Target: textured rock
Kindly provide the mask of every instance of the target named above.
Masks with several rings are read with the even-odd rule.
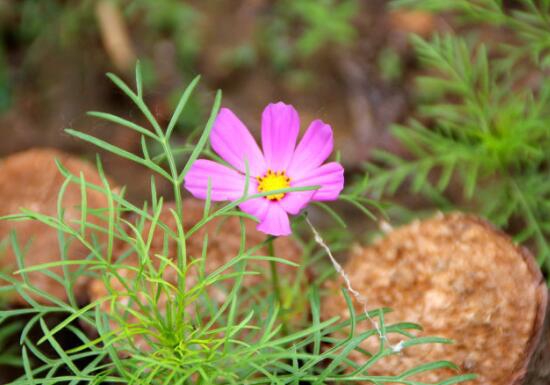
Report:
[[[92,165],[68,154],[51,149],[31,149],[8,157],[0,162],[0,215],[18,214],[23,207],[46,215],[57,216],[57,201],[59,191],[65,180],[55,164],[56,159],[70,172],[75,175],[82,173],[87,182],[102,185],[99,174]],[[3,271],[12,272],[18,269],[15,255],[8,238],[11,231],[15,230],[20,247],[24,250],[24,259],[26,267],[60,260],[60,254],[57,230],[37,221],[0,221],[0,242],[4,245],[0,249],[0,267]],[[79,225],[71,222],[81,220],[81,192],[79,184],[70,183],[65,191],[62,203],[67,223],[76,228]],[[66,299],[65,287],[41,271],[27,273],[30,280],[38,289],[61,299]],[[102,193],[87,189],[87,205],[89,211],[107,207],[107,199]],[[84,259],[89,253],[86,247],[76,241],[71,241],[66,251],[69,259]],[[25,300],[14,293],[9,301],[25,304]],[[94,216],[88,213],[88,222],[96,224],[101,221]],[[57,274],[62,276],[62,269],[58,267],[48,269]],[[42,296],[31,295],[40,302],[46,302]]]
[[[407,349],[399,355],[390,356],[376,364],[369,372],[373,374],[395,375],[420,364],[436,360],[449,360],[455,362],[463,372],[479,374],[479,378],[470,384],[542,384],[547,382],[525,382],[524,377],[528,371],[536,371],[530,361],[539,360],[540,352],[533,354],[537,346],[548,344],[541,337],[547,302],[547,288],[533,258],[526,250],[516,246],[510,238],[476,217],[457,213],[416,222],[392,232],[371,246],[355,248],[345,267],[354,287],[368,298],[370,308],[390,307],[396,310],[386,316],[386,322],[411,321],[421,324],[424,328],[423,335],[441,336],[457,341],[452,345],[425,345]],[[324,318],[347,313],[346,306],[340,295],[335,293],[324,302]],[[437,383],[455,372],[441,370],[414,376],[413,380]],[[374,350],[376,341],[365,341],[365,348]],[[341,284],[333,282],[329,285],[335,292]],[[353,355],[354,360],[362,360],[364,356]],[[398,338],[390,339],[392,343],[398,343]]]

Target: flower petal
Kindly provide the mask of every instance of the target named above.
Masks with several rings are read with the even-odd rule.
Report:
[[[251,215],[257,218],[260,222],[264,219],[270,203],[267,199],[262,197],[260,198],[249,199],[239,204],[239,208],[246,213]]]
[[[329,156],[333,149],[333,132],[331,126],[325,123],[321,120],[316,120],[311,123],[297,147],[291,162],[286,173],[291,177],[296,178],[300,178],[308,172],[320,166]]]
[[[297,180],[293,183],[293,186],[298,186],[303,187],[320,185],[320,189],[316,191],[311,200],[319,201],[332,200],[337,199],[344,186],[344,169],[338,162],[330,162],[319,167],[309,172],[301,178]]]
[[[283,199],[279,203],[284,210],[288,213],[294,215],[298,214],[312,199],[316,191],[298,191],[294,192],[287,193]]]
[[[246,177],[235,170],[210,160],[198,159],[193,164],[184,179],[184,186],[195,198],[206,199],[208,194],[208,186],[210,182],[210,196],[213,201],[232,200],[238,199],[243,195]]]
[[[267,168],[276,171],[281,171],[286,170],[292,159],[300,126],[299,117],[297,111],[290,105],[281,102],[274,104],[269,104],[262,113],[262,146]]]
[[[251,176],[258,176],[263,174],[266,169],[265,160],[255,140],[247,128],[233,112],[227,108],[222,108],[217,117],[210,135],[211,144],[214,151],[235,168],[243,173],[246,173],[246,165],[245,161],[248,162],[249,172]]]
[[[288,215],[285,211],[279,204],[275,202],[268,202],[267,210],[264,216],[260,223],[256,229],[267,234],[277,236],[285,236],[291,234],[291,230]]]

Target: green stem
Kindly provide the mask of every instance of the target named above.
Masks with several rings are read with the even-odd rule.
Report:
[[[276,266],[276,262],[272,260],[269,261],[270,265],[271,277],[272,288],[275,295],[277,301],[280,306],[282,306],[282,299],[279,280],[278,273]],[[273,244],[275,238],[271,237],[267,240],[268,254],[273,257],[275,256],[274,247],[274,242]]]
[[[182,204],[181,187],[178,181],[178,175],[177,166],[173,155],[171,146],[169,142],[169,138],[165,136],[161,139],[161,144],[166,155],[167,160],[171,176],[171,182],[173,186],[174,195],[176,206],[176,213],[179,219],[183,218],[182,217]]]
[[[279,278],[276,263],[274,260],[269,260],[271,275],[271,282],[273,291],[277,302],[279,306],[279,314],[282,314],[281,320],[282,324],[282,331],[285,336],[287,334],[288,330],[283,312],[283,304],[281,291]],[[268,254],[273,257],[275,257],[274,243],[275,237],[269,237],[267,241]]]

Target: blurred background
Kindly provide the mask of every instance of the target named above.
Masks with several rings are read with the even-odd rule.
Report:
[[[237,1],[203,0],[192,1],[174,0],[0,0],[0,133],[0,157],[36,146],[50,146],[92,159],[98,149],[66,135],[63,129],[70,127],[93,134],[130,151],[140,151],[139,137],[129,131],[86,116],[86,111],[98,109],[140,121],[141,117],[126,97],[117,90],[103,74],[113,72],[132,82],[134,64],[139,57],[144,70],[146,99],[159,121],[166,122],[181,92],[194,76],[202,74],[200,86],[179,122],[175,141],[183,140],[205,124],[216,89],[223,89],[223,105],[232,108],[252,130],[258,130],[261,111],[268,103],[280,100],[293,104],[300,111],[303,129],[312,119],[321,118],[332,125],[336,135],[336,146],[348,171],[358,170],[375,147],[399,151],[386,129],[390,124],[401,121],[410,114],[414,98],[412,82],[418,70],[408,39],[410,33],[428,36],[436,29],[448,28],[443,19],[421,11],[391,11],[385,0],[241,0]],[[127,169],[139,167],[107,154],[102,154],[107,172],[121,184],[129,184],[129,197],[140,201],[148,196],[149,177],[147,173]]]

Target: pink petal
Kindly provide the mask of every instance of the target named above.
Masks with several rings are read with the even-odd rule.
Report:
[[[264,218],[260,220],[260,223],[257,227],[258,230],[267,234],[277,236],[285,236],[291,234],[291,230],[288,215],[285,211],[279,204],[275,202],[271,202],[266,200],[268,204],[266,212]]]
[[[322,187],[315,192],[312,199],[318,201],[333,200],[337,199],[344,186],[344,169],[338,162],[330,162],[319,167],[309,172],[301,178],[294,181],[293,186],[298,186],[302,187],[307,186],[314,186],[318,185]]]
[[[269,104],[262,113],[262,145],[267,167],[274,171],[281,171],[286,170],[291,160],[293,155],[300,126],[299,117],[297,111],[290,105],[281,102],[274,104]]]
[[[288,213],[294,215],[298,214],[312,199],[316,191],[299,191],[287,193],[283,199],[279,203],[284,210]]]
[[[316,120],[311,123],[297,147],[287,171],[288,175],[295,178],[300,178],[308,172],[320,166],[329,156],[333,149],[333,132],[331,126],[325,123],[321,120]]]
[[[266,199],[262,197],[260,198],[256,198],[247,200],[240,204],[239,203],[239,208],[246,213],[251,215],[255,217],[260,221],[265,217],[268,207],[271,202]]]
[[[212,147],[217,154],[238,170],[245,174],[246,172],[246,165],[245,161],[247,161],[250,175],[255,176],[262,175],[266,169],[264,158],[254,138],[246,127],[232,111],[227,108],[222,108],[219,113],[214,124],[210,137]]]
[[[208,194],[208,185],[210,181],[210,195],[212,200],[217,201],[239,199],[243,194],[245,186],[245,176],[230,168],[210,160],[198,159],[193,164],[184,179],[184,186],[195,198],[206,199]]]

